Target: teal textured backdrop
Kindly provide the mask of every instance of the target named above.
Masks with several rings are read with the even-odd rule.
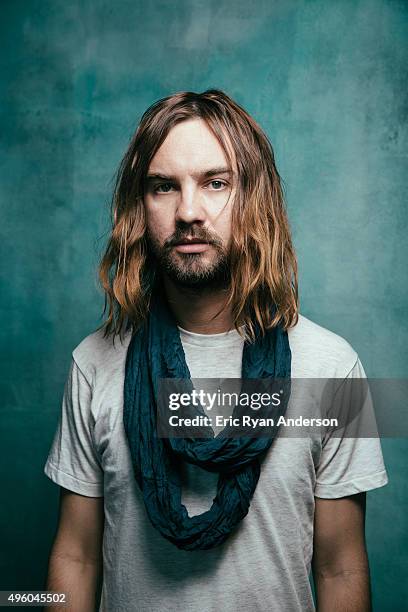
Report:
[[[109,229],[108,203],[115,169],[143,110],[158,98],[180,90],[201,91],[211,86],[223,89],[245,107],[266,130],[274,146],[278,168],[285,182],[289,214],[300,264],[301,313],[345,337],[358,352],[369,376],[407,377],[407,295],[406,87],[408,3],[395,0],[326,1],[170,0],[155,1],[3,0],[1,7],[2,78],[1,115],[1,374],[1,530],[0,589],[43,589],[47,559],[57,520],[58,489],[42,472],[57,421],[72,348],[101,322],[103,299],[96,280],[96,266]],[[382,446],[391,483],[368,495],[367,534],[376,611],[403,610],[408,598],[406,509],[407,503],[406,440],[385,440]]]

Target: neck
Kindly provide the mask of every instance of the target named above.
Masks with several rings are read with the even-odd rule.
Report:
[[[210,289],[200,290],[181,287],[166,276],[163,279],[166,296],[170,307],[178,325],[183,328],[194,333],[209,334],[222,333],[234,329],[233,317],[230,306],[225,306],[229,296],[229,289]]]

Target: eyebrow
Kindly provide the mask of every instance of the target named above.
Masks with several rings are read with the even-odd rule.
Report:
[[[209,169],[204,171],[192,173],[192,176],[196,179],[203,179],[208,178],[215,175],[226,174],[230,176],[233,174],[230,168],[222,166]],[[164,180],[176,180],[177,177],[159,172],[161,173],[154,173],[146,175],[146,181],[150,181],[159,179]]]

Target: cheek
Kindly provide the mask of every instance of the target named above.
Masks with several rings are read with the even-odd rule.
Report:
[[[232,215],[232,211],[231,207],[227,205],[214,220],[214,228],[217,232],[224,240],[228,240],[231,234]]]
[[[171,216],[162,209],[147,201],[145,205],[146,219],[147,226],[149,233],[159,239],[163,237],[166,238],[172,231],[172,221]]]

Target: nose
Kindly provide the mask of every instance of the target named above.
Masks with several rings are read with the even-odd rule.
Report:
[[[189,224],[196,223],[203,223],[205,220],[205,213],[203,197],[198,186],[192,182],[192,183],[181,186],[179,193],[178,203],[176,213],[176,222]]]

